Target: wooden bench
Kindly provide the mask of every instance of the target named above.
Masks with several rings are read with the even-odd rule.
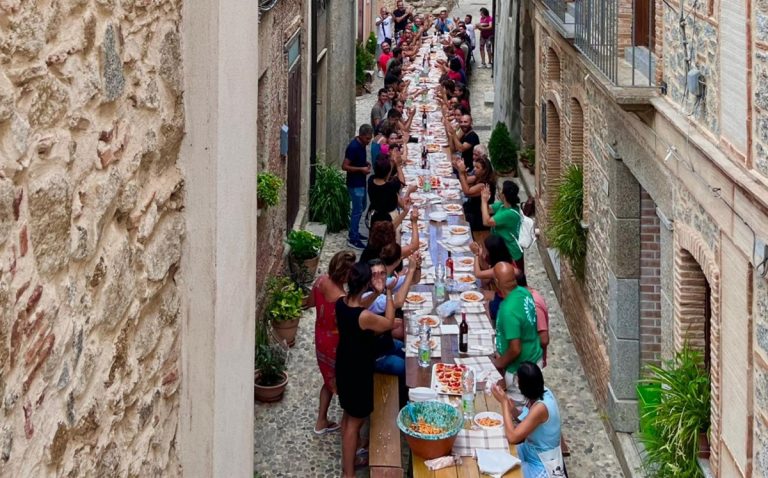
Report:
[[[370,419],[369,465],[371,478],[401,478],[403,474],[400,433],[396,422],[399,411],[399,395],[398,380],[396,376],[380,374],[376,373],[374,377],[374,409]]]

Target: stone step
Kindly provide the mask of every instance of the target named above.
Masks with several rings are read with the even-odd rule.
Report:
[[[304,229],[320,237],[324,240],[326,235],[327,229],[327,225],[317,222],[308,222]]]

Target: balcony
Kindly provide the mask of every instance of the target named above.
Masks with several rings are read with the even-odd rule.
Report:
[[[558,30],[561,36],[568,39],[573,39],[575,32],[575,5],[573,0],[543,0],[548,9],[544,12],[549,18],[551,22]]]
[[[619,103],[633,104],[646,103],[655,93],[655,82],[656,60],[652,52],[654,43],[654,10],[653,0],[574,0],[574,44],[597,71],[606,88],[614,95]],[[547,0],[547,2],[565,4],[562,0]],[[559,12],[564,8],[561,4]]]

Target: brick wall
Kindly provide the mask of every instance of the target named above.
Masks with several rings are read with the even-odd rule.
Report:
[[[661,348],[661,289],[660,266],[660,221],[656,213],[656,204],[647,192],[641,188],[641,205],[640,218],[641,222],[640,275],[640,334],[641,364],[658,364],[660,360]]]

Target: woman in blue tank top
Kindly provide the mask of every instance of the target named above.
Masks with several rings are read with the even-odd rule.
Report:
[[[523,478],[546,478],[567,477],[560,447],[561,427],[559,408],[556,399],[550,390],[545,387],[542,372],[538,366],[530,362],[523,362],[517,372],[516,377],[521,393],[527,398],[527,403],[522,412],[518,411],[513,403],[507,396],[505,390],[497,385],[493,386],[493,395],[501,403],[504,419],[505,434],[509,442],[517,445],[518,456],[522,462]]]

